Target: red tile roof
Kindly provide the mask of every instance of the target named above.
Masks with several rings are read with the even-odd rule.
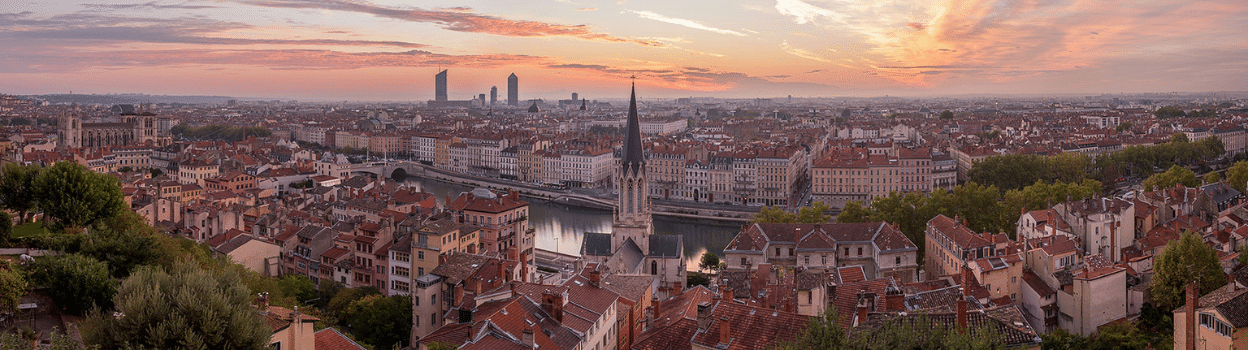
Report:
[[[354,341],[348,338],[343,334],[334,328],[330,327],[314,332],[315,342],[315,350],[364,350],[365,348]]]

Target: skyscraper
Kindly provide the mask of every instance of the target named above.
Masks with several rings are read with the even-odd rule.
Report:
[[[489,105],[492,106],[496,104],[497,97],[497,93],[498,91],[496,86],[492,86],[490,92],[490,98]]]
[[[518,106],[519,99],[518,90],[518,78],[513,72],[508,78],[508,105],[513,106]]]
[[[435,101],[448,101],[447,88],[447,70],[443,70],[435,76]]]

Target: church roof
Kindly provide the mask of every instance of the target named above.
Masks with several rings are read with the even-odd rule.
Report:
[[[642,251],[631,238],[624,240],[621,247],[617,250],[614,253],[604,264],[610,273],[633,273],[638,271],[645,257]]]
[[[625,171],[631,170],[635,171],[639,171],[644,163],[644,152],[640,134],[640,125],[636,102],[635,85],[633,86],[630,101],[629,113],[627,121],[627,131],[621,163]]]
[[[657,234],[649,236],[649,252],[646,256],[653,257],[667,257],[676,258],[680,257],[683,250],[683,235],[675,234]]]
[[[610,234],[600,233],[587,233],[589,232],[583,234],[582,255],[604,256],[608,256],[612,255],[612,243]]]

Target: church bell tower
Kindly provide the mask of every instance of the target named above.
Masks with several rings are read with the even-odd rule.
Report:
[[[631,94],[628,118],[626,122],[627,130],[620,165],[617,169],[616,175],[619,197],[613,222],[612,247],[618,250],[630,237],[644,255],[648,252],[649,238],[653,233],[651,206],[647,177],[646,161],[640,131],[640,125],[636,102],[635,82]]]

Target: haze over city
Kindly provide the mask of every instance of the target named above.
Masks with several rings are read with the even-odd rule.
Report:
[[[1130,2],[965,0],[871,1],[766,0],[705,3],[624,0],[476,1],[347,1],[343,0],[135,1],[19,1],[0,2],[0,91],[17,94],[78,93],[134,93],[214,95],[311,100],[432,100],[435,73],[449,68],[449,96],[462,100],[504,85],[511,72],[521,77],[522,98],[564,98],[573,91],[589,98],[621,98],[630,76],[636,76],[643,97],[912,96],[995,93],[1015,94],[1241,91],[1248,66],[1248,3],[1238,0],[1193,1],[1167,0]]]

